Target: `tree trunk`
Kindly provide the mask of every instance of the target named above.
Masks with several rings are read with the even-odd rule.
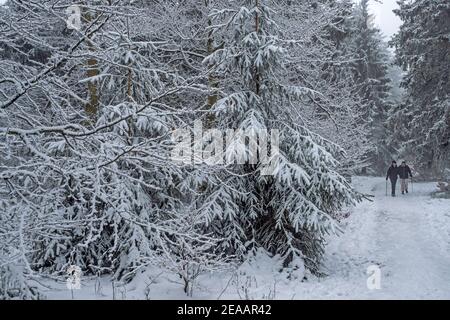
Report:
[[[93,120],[96,118],[98,111],[99,104],[99,100],[98,89],[96,81],[88,81],[88,88],[89,102],[86,104],[85,109],[86,114]],[[87,61],[87,77],[90,78],[95,77],[99,75],[98,61],[95,57],[90,57]],[[94,20],[94,14],[89,12],[86,10],[84,14],[85,20],[89,23]],[[87,43],[89,51],[93,53],[95,52],[95,46],[92,40],[87,38]]]
[[[259,95],[260,93],[260,76],[258,71],[255,66],[255,84],[256,94]],[[260,18],[258,13],[257,11],[255,18],[255,31],[258,35],[259,32],[259,30]],[[258,8],[259,6],[259,0],[256,0],[255,6]]]
[[[208,67],[210,70],[208,76],[208,82],[209,94],[207,100],[207,109],[210,111],[216,103],[218,99],[217,93],[216,91],[218,87],[218,83],[217,79],[214,74],[213,69],[214,65],[209,65]],[[207,54],[210,55],[214,53],[217,49],[214,45],[214,40],[213,31],[210,29],[207,36]],[[210,129],[214,126],[215,118],[213,112],[209,112],[206,119],[205,124],[205,129]],[[205,0],[205,6],[208,11],[209,8],[210,0]],[[208,16],[208,27],[212,27],[212,21]]]

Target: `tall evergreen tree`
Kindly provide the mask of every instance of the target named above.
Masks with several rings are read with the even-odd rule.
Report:
[[[271,0],[247,0],[238,2],[228,8],[212,11],[213,33],[224,42],[223,47],[206,58],[205,63],[213,66],[220,79],[222,95],[213,107],[219,128],[229,128],[240,129],[246,132],[277,129],[280,133],[279,154],[272,158],[275,164],[273,174],[268,176],[262,175],[263,165],[232,166],[209,190],[207,205],[202,208],[208,217],[210,228],[224,240],[222,247],[233,252],[244,253],[253,248],[261,247],[274,254],[281,254],[286,266],[292,263],[304,263],[309,270],[318,272],[320,259],[324,249],[326,235],[337,231],[335,215],[344,205],[353,203],[358,197],[343,177],[336,172],[337,162],[333,156],[341,151],[339,147],[309,130],[305,125],[299,124],[300,119],[297,115],[302,113],[302,102],[308,102],[319,94],[314,88],[291,83],[286,77],[287,64],[291,61],[292,45],[302,45],[302,43],[283,38],[274,20],[274,12],[270,6]],[[242,142],[236,140],[235,145]]]
[[[369,0],[362,0],[355,6],[354,15],[354,31],[352,38],[356,60],[355,66],[356,80],[358,87],[358,94],[362,97],[363,118],[368,124],[368,132],[367,137],[370,142],[371,147],[366,154],[367,166],[372,173],[382,173],[391,160],[392,152],[388,146],[388,133],[386,129],[386,121],[389,110],[392,106],[392,102],[390,99],[390,93],[389,64],[391,60],[386,44],[383,40],[381,31],[373,25],[373,17],[369,12]]]
[[[405,98],[392,114],[390,118],[390,124],[399,139],[399,143],[402,147],[401,151],[404,156],[413,159],[418,169],[422,169],[424,174],[439,176],[446,168],[450,167],[450,32],[450,2],[446,0],[421,0],[405,1],[399,1],[400,8],[395,12],[403,22],[399,32],[394,37],[392,44],[395,48],[397,64],[401,66],[406,73],[402,85],[406,89]]]

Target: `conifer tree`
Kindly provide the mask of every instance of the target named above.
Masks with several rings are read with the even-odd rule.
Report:
[[[388,77],[390,58],[387,46],[383,39],[380,30],[373,25],[373,17],[369,12],[369,0],[361,0],[355,8],[354,13],[355,17],[354,21],[355,27],[352,39],[357,61],[355,65],[356,81],[358,88],[358,94],[362,97],[363,120],[367,122],[368,133],[367,137],[371,143],[371,147],[366,154],[367,164],[371,173],[382,173],[390,162],[392,157],[392,151],[389,147],[386,126],[387,115],[392,106],[392,102],[390,99],[390,80]]]
[[[445,0],[415,0],[413,1],[399,1],[400,7],[395,12],[403,22],[399,32],[395,36],[392,42],[396,53],[396,62],[406,72],[402,85],[406,89],[404,101],[390,115],[390,124],[399,140],[403,157],[414,159],[417,169],[421,170],[426,175],[440,176],[450,165],[450,61],[450,3]]]
[[[257,165],[232,166],[222,175],[217,178],[216,187],[211,187],[202,209],[208,217],[209,227],[223,239],[222,247],[240,255],[260,246],[273,254],[283,255],[286,267],[291,263],[304,263],[311,271],[318,271],[320,258],[323,252],[326,234],[338,231],[334,216],[343,206],[354,202],[358,197],[343,177],[336,172],[337,162],[332,155],[340,152],[339,147],[309,130],[306,126],[299,124],[295,114],[301,113],[301,103],[318,94],[313,87],[292,85],[284,76],[292,42],[282,37],[273,18],[275,13],[270,6],[271,1],[261,0],[246,0],[228,8],[212,11],[213,31],[224,43],[223,47],[206,58],[205,63],[213,66],[220,79],[222,95],[213,107],[219,127],[238,129],[248,132],[262,130],[280,130],[279,154],[272,155],[275,166],[272,175],[261,175],[264,167],[261,163]],[[250,146],[244,145],[247,153]]]

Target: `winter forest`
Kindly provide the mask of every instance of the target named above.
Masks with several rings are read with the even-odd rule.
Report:
[[[450,298],[450,0],[382,0],[399,3],[394,13],[402,22],[397,34],[387,38],[376,23],[370,5],[378,0],[48,0],[44,1],[0,0],[0,299],[209,299]],[[391,183],[385,175],[393,160],[406,162],[411,169],[410,185],[400,172],[396,198],[391,196]],[[187,140],[180,139],[179,132],[187,133]]]

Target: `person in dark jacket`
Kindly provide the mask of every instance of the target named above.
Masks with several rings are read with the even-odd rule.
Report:
[[[392,161],[392,163],[387,172],[386,178],[386,182],[389,178],[391,182],[391,194],[394,198],[395,196],[396,183],[398,178],[399,173],[399,169],[397,166],[397,165],[396,161]]]
[[[412,178],[412,173],[410,168],[406,163],[404,160],[401,165],[398,169],[399,170],[399,174],[401,185],[401,191],[403,195],[405,192],[408,193],[408,179],[411,178]]]

